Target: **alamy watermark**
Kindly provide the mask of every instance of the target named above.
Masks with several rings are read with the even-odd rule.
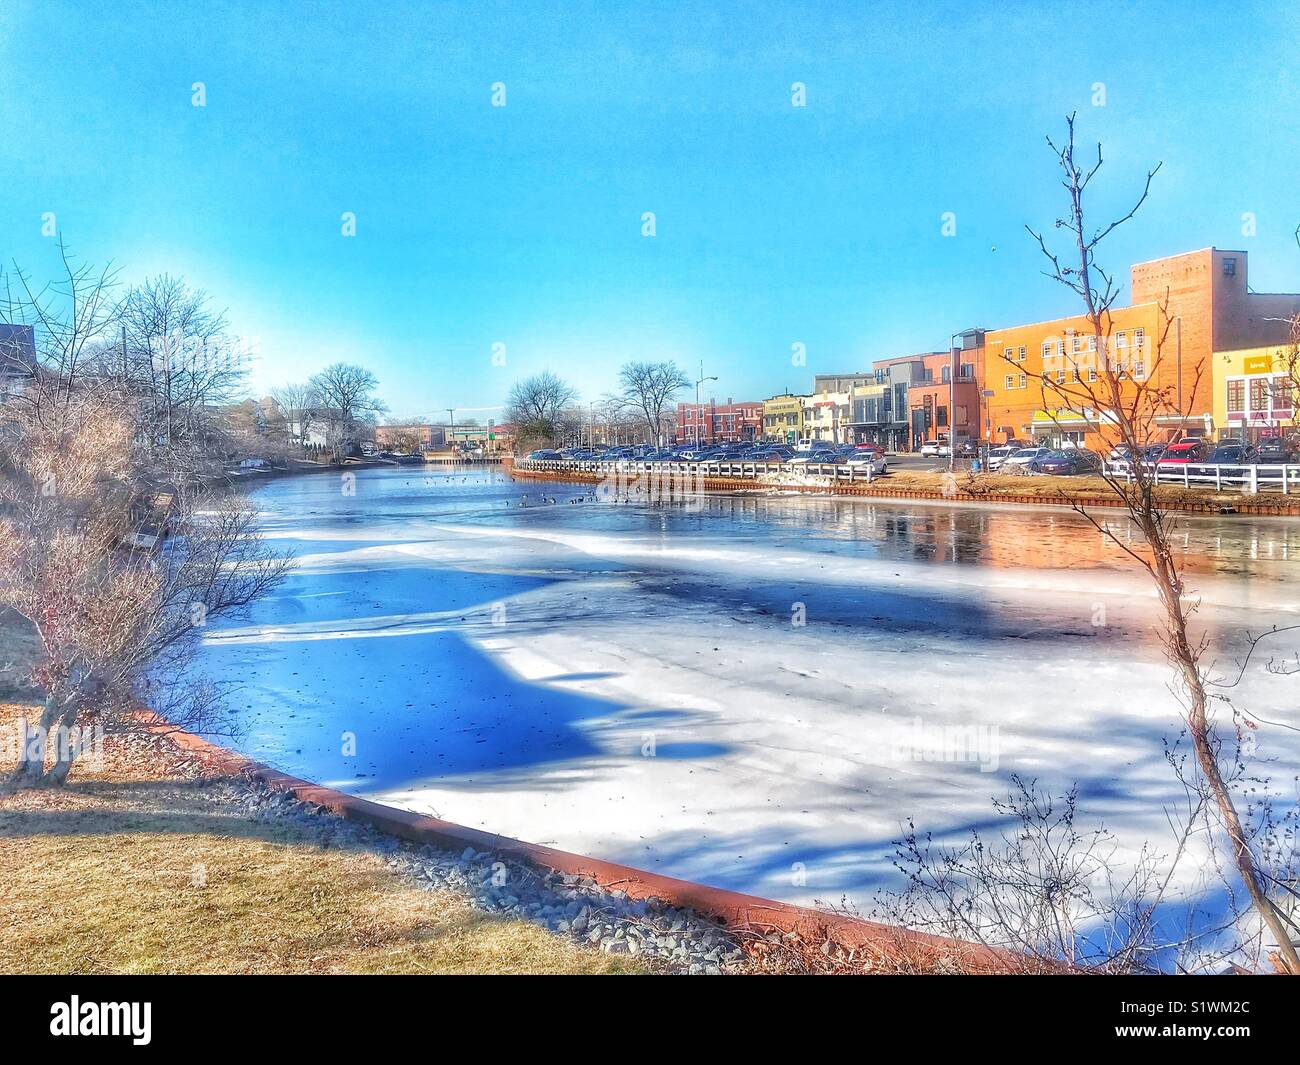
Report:
[[[1000,758],[1000,733],[997,725],[951,725],[927,726],[919,716],[906,725],[897,725],[892,729],[890,747],[892,759],[898,761],[955,763],[960,762],[977,763],[981,773],[997,772]]]
[[[618,465],[604,474],[595,491],[597,501],[607,503],[637,503],[655,505],[671,505],[690,510],[702,509],[705,497],[705,477],[702,470],[686,468],[681,463],[638,470]]]

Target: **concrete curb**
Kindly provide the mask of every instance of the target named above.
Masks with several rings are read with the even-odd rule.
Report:
[[[960,972],[1006,973],[1026,970],[1027,959],[979,945],[717,888],[502,836],[384,805],[293,777],[174,727],[151,713],[149,728],[219,773],[256,779],[271,788],[408,841],[459,850],[466,847],[498,853],[527,864],[591,878],[605,890],[621,890],[634,899],[652,898],[711,916],[733,931],[794,933],[815,946],[826,941],[885,962],[890,966],[932,970],[938,965]]]

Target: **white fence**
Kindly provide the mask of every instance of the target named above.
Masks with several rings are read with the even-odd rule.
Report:
[[[1154,471],[1156,483],[1180,485],[1184,487],[1205,487],[1217,490],[1237,489],[1246,494],[1255,494],[1265,491],[1280,491],[1283,495],[1300,491],[1300,464],[1258,464],[1156,463]],[[1108,471],[1127,480],[1133,479],[1129,463],[1124,461],[1108,462]]]
[[[538,471],[577,471],[611,475],[617,473],[629,474],[680,471],[691,477],[728,477],[737,479],[768,480],[778,483],[783,479],[789,481],[801,475],[820,477],[848,483],[869,483],[880,477],[868,466],[803,462],[703,461],[699,462],[662,460],[535,460],[521,459],[516,464],[517,468]]]
[[[798,483],[800,477],[818,477],[830,482],[870,483],[880,477],[868,466],[795,462],[631,460],[627,459],[609,460],[530,460],[517,461],[518,468],[537,471],[581,471],[605,475],[680,471],[691,477],[724,477],[776,483]],[[1157,483],[1209,488],[1219,491],[1235,489],[1247,494],[1278,490],[1283,494],[1300,493],[1300,464],[1271,464],[1241,465],[1193,464],[1158,464],[1154,470]],[[1113,460],[1107,466],[1109,473],[1131,480],[1129,463]]]

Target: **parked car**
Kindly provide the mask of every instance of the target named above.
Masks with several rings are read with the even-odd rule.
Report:
[[[1254,464],[1258,459],[1258,448],[1240,441],[1232,441],[1222,441],[1216,445],[1206,458],[1207,462],[1215,464],[1236,465],[1245,465]]]
[[[1294,462],[1297,457],[1295,447],[1291,441],[1278,437],[1268,437],[1261,440],[1258,447],[1257,456],[1257,461],[1262,464],[1284,464]]]
[[[1160,466],[1181,465],[1206,461],[1206,455],[1208,450],[1204,441],[1198,438],[1183,440],[1166,446],[1157,461]]]
[[[1003,471],[1009,471],[1017,469],[1028,469],[1029,465],[1036,459],[1047,454],[1051,449],[1041,446],[1019,447],[999,465]]]
[[[992,448],[988,453],[985,460],[986,468],[991,471],[995,471],[1012,455],[1021,449],[1019,444],[1013,444]]]
[[[1098,455],[1086,449],[1075,447],[1071,448],[1051,451],[1032,460],[1029,464],[1029,470],[1034,473],[1056,476],[1071,476],[1097,473],[1102,467],[1102,460]]]
[[[562,456],[560,451],[553,449],[536,449],[525,456],[530,460],[553,460],[560,459]]]
[[[883,450],[872,446],[854,448],[853,453],[846,456],[845,463],[849,468],[858,471],[865,471],[869,469],[873,475],[884,474],[887,470],[887,461]]]
[[[935,441],[925,441],[919,450],[920,455],[928,457],[946,457],[949,453],[949,447],[946,441],[937,440]]]
[[[825,464],[833,464],[843,461],[843,455],[837,451],[823,447],[818,447],[811,449],[797,452],[789,461],[793,463],[806,465]]]

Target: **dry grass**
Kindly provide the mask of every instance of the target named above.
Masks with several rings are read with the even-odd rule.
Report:
[[[341,850],[289,823],[251,819],[225,797],[223,783],[196,773],[164,740],[112,740],[101,771],[75,769],[68,788],[0,795],[0,973],[605,973],[648,971],[634,961],[584,949],[527,922],[484,914],[450,893],[423,889],[391,871],[380,856],[346,842]],[[18,708],[0,707],[0,726],[10,729]]]

